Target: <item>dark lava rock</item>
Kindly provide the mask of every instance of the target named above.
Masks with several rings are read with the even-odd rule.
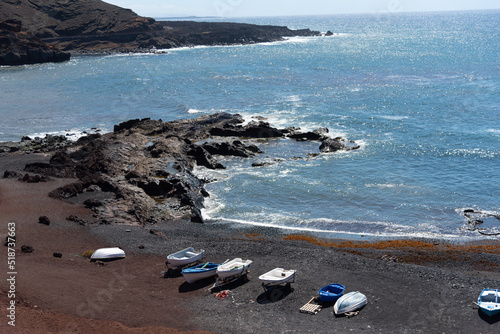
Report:
[[[90,209],[98,207],[103,206],[103,203],[100,201],[96,199],[92,198],[85,200],[83,204],[85,205],[85,207]]]
[[[206,167],[210,169],[225,169],[225,167],[214,159],[212,155],[206,150],[202,147],[197,145],[191,145],[188,151],[187,150],[187,155],[193,157],[198,165]]]
[[[276,41],[281,40],[285,37],[300,36],[321,36],[320,32],[307,29],[295,30],[280,26],[267,26],[239,23],[217,22],[165,21],[158,22],[151,18],[138,16],[132,10],[123,8],[98,0],[63,1],[59,0],[32,0],[28,1],[12,0],[2,0],[0,4],[0,20],[13,19],[20,21],[32,33],[46,42],[63,50],[110,51],[126,52],[176,47],[198,45],[214,45],[247,44]]]
[[[192,209],[192,215],[191,213],[190,221],[196,223],[204,223],[204,220],[202,216],[201,209],[195,207],[193,208]]]
[[[34,176],[27,174],[25,174],[22,178],[18,179],[20,181],[30,183],[35,183],[51,181],[49,180],[51,179],[45,176],[34,175]]]
[[[24,253],[32,253],[34,250],[34,248],[30,246],[26,245],[22,245],[21,247],[21,251]]]
[[[72,183],[58,188],[50,192],[49,195],[50,197],[58,199],[67,199],[71,197],[75,196],[83,192],[84,188],[84,184],[80,182],[75,182],[77,183]]]
[[[139,178],[141,177],[140,173],[134,170],[132,171],[131,171],[125,175],[125,179],[127,180]]]
[[[150,120],[150,118],[146,118],[144,119],[135,119],[126,121],[114,126],[114,132],[119,132],[125,130],[129,130],[145,121]]]
[[[305,132],[303,133],[295,131],[288,135],[288,137],[299,141],[304,141],[308,140],[313,141],[323,140],[327,139],[326,135],[329,131],[328,128],[319,128],[311,132]]]
[[[228,136],[248,138],[278,138],[284,136],[284,131],[270,126],[269,123],[260,121],[258,122],[253,121],[244,126],[227,123],[222,126],[214,127],[210,129],[210,134],[214,136],[221,136],[226,137]]]
[[[66,218],[67,221],[75,222],[81,225],[88,225],[88,222],[86,220],[79,217],[75,215],[71,215],[67,217]]]
[[[62,258],[62,253],[57,252],[53,252],[53,257],[60,258]]]
[[[44,216],[40,216],[38,222],[39,224],[50,225],[50,221],[48,217]]]
[[[323,141],[319,148],[321,152],[325,153],[330,152],[335,152],[341,150],[348,150],[346,151],[358,149],[361,147],[358,145],[353,141],[349,141],[346,139],[341,137],[337,137],[335,138],[328,138],[324,140]]]
[[[216,155],[234,156],[247,157],[253,156],[256,154],[263,153],[257,146],[253,145],[248,145],[248,146],[244,144],[240,141],[236,140],[231,143],[225,142],[220,143],[214,142],[205,143],[201,146],[211,154]]]
[[[23,176],[23,175],[17,172],[13,171],[7,171],[7,169],[4,173],[3,177],[6,178],[19,178]]]

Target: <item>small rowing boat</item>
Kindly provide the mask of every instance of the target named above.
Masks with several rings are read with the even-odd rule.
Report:
[[[204,254],[204,250],[196,251],[191,247],[187,248],[167,256],[167,265],[174,267],[180,267],[184,266],[200,261]]]
[[[181,272],[185,279],[189,283],[193,283],[199,280],[213,276],[215,276],[217,268],[219,265],[212,262],[209,262],[192,267],[184,269]]]
[[[481,293],[478,298],[478,305],[481,311],[488,315],[488,316],[492,316],[500,313],[500,289],[483,289]]]
[[[333,283],[322,287],[319,291],[319,297],[321,302],[332,302],[336,301],[339,297],[341,297],[345,289],[345,288],[342,284]]]
[[[252,263],[252,260],[243,260],[240,258],[235,258],[235,259],[223,263],[219,265],[216,271],[218,278],[225,279],[234,276],[238,276],[243,274],[247,272]]]
[[[337,315],[355,311],[361,308],[367,304],[367,299],[365,295],[359,292],[350,292],[340,297],[337,301],[334,306],[334,311]]]
[[[288,270],[281,268],[276,268],[268,272],[259,276],[259,280],[261,280],[264,287],[268,287],[275,286],[286,283],[290,283],[294,281],[296,272],[296,270]]]

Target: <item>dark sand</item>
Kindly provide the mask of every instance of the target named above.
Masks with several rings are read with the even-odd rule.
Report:
[[[17,235],[16,254],[16,328],[7,325],[6,308],[9,301],[7,280],[7,247],[2,246],[3,272],[0,282],[2,315],[0,333],[177,333],[206,331],[219,333],[500,333],[500,318],[486,318],[472,304],[484,287],[500,288],[500,269],[499,241],[492,241],[490,249],[450,248],[440,246],[419,249],[397,244],[382,247],[358,248],[353,244],[317,246],[306,240],[283,240],[286,232],[267,229],[226,227],[218,225],[171,222],[153,226],[97,225],[83,226],[65,219],[72,214],[93,222],[92,212],[77,204],[72,204],[49,198],[46,193],[72,180],[56,179],[46,183],[30,184],[11,179],[0,179],[0,201],[1,239],[5,238],[8,222],[15,222]],[[206,249],[205,261],[219,262],[236,257],[253,260],[249,281],[230,286],[229,296],[222,301],[206,290],[214,281],[209,279],[196,284],[186,284],[182,276],[175,273],[165,276],[165,256],[188,246]],[[346,292],[360,291],[368,297],[368,305],[352,318],[333,316],[331,305],[326,305],[318,315],[301,314],[298,309],[316,295],[319,288],[334,281],[346,285]],[[297,269],[297,278],[290,291],[284,291],[271,300],[263,292],[257,276],[276,267]],[[116,244],[126,251],[126,259],[99,265],[81,257],[83,252]],[[9,160],[0,157],[0,170],[23,170],[25,155]],[[48,216],[51,221],[49,226],[38,224],[38,216]],[[26,255],[20,251],[22,245],[33,246],[34,252]],[[397,262],[382,260],[383,255],[396,256]],[[53,257],[53,252],[63,253],[62,258]]]

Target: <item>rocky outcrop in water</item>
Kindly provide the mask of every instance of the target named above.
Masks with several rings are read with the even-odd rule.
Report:
[[[328,133],[328,129],[319,129],[312,132],[320,136],[311,136],[307,133],[300,133],[298,129],[278,129],[261,120],[244,124],[242,116],[225,113],[219,113],[194,119],[165,122],[148,119],[129,120],[115,126],[113,132],[103,135],[90,135],[75,142],[65,141],[54,141],[52,156],[48,162],[28,163],[23,171],[53,177],[77,178],[78,181],[53,190],[50,194],[51,197],[67,200],[82,198],[80,202],[95,212],[96,217],[103,223],[146,223],[166,219],[187,218],[194,222],[203,223],[202,211],[205,198],[209,196],[203,185],[208,181],[200,179],[193,174],[194,167],[201,166],[211,169],[225,168],[217,160],[217,156],[233,156],[252,160],[248,162],[263,167],[270,165],[265,163],[260,164],[253,159],[263,153],[256,144],[267,138],[311,139],[319,141]],[[31,139],[19,143],[18,155],[26,148]],[[271,159],[272,163],[279,163],[283,159]],[[45,154],[50,151],[50,147],[45,147]],[[11,171],[3,174],[10,178]],[[315,152],[311,156],[320,154]]]

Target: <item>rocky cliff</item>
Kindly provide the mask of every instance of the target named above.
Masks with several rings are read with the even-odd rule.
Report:
[[[31,33],[23,29],[21,22],[14,20],[8,20],[0,22],[0,65],[12,65],[31,64],[47,62],[58,62],[65,61],[70,59],[70,53],[62,52],[56,48],[47,44],[36,37]]]
[[[21,21],[24,27],[36,36],[51,45],[67,51],[133,51],[148,50],[152,48],[168,49],[174,47],[198,45],[212,45],[245,44],[263,42],[276,41],[288,36],[306,36],[319,35],[320,33],[308,29],[300,30],[291,30],[286,27],[262,26],[246,24],[228,23],[174,22],[158,22],[153,19],[139,16],[132,11],[97,0],[1,0],[0,5],[0,21],[12,19]]]

